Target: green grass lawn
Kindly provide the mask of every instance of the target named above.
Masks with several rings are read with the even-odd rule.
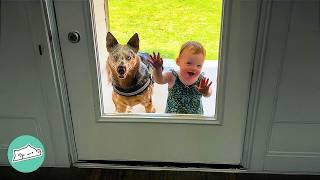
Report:
[[[154,1],[132,0],[108,0],[109,12],[109,19],[110,31],[118,40],[120,44],[125,44],[134,33],[137,32],[140,38],[140,50],[150,53],[155,52],[160,52],[163,58],[175,59],[182,44],[187,41],[192,40],[198,41],[203,44],[207,51],[206,59],[217,60],[219,52],[220,29],[222,9],[222,0],[204,0],[200,1],[192,0],[162,0]]]

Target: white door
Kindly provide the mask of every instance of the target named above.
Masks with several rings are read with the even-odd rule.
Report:
[[[183,162],[229,164],[241,164],[241,159],[246,115],[247,111],[252,65],[252,55],[255,39],[258,14],[258,3],[245,1],[225,1],[223,8],[224,9],[218,81],[216,111],[215,117],[191,116],[171,116],[164,114],[103,114],[102,82],[99,58],[106,59],[105,55],[98,54],[99,47],[95,44],[101,38],[105,39],[105,35],[100,36],[93,28],[96,22],[92,15],[95,7],[98,11],[98,7],[90,1],[55,1],[54,5],[55,9],[67,84],[77,153],[77,160],[149,161],[156,162]],[[77,31],[81,36],[79,43],[71,43],[68,39],[68,32]]]
[[[56,87],[57,83],[54,78],[54,72],[44,18],[41,1],[39,0],[34,0],[30,1],[0,1],[0,164],[9,164],[7,157],[7,150],[12,140],[17,137],[23,135],[31,135],[40,139],[44,145],[46,154],[44,166],[69,166],[68,152],[66,136],[64,127],[63,114],[60,104],[59,93]]]

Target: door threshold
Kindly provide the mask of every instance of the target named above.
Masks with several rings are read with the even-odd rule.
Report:
[[[145,170],[160,171],[164,170],[175,171],[191,171],[212,172],[222,172],[233,173],[248,172],[241,165],[219,164],[215,164],[193,163],[187,163],[165,162],[156,162],[134,161],[115,161],[95,160],[90,160],[86,161],[78,161],[72,165],[79,168],[91,168],[114,169],[124,169]]]

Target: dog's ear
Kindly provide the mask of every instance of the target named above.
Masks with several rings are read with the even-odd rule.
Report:
[[[135,33],[130,39],[127,43],[127,45],[128,45],[133,48],[133,50],[137,53],[139,49],[139,38],[137,33]]]
[[[112,49],[117,45],[118,45],[118,42],[116,38],[109,32],[108,31],[106,39],[106,43],[107,51],[110,52],[111,52]]]

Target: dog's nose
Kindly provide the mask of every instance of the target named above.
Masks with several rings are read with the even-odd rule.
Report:
[[[124,75],[126,71],[126,67],[124,66],[118,66],[117,71],[119,74],[120,75]]]

